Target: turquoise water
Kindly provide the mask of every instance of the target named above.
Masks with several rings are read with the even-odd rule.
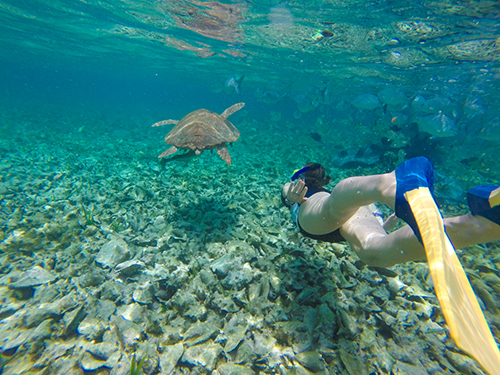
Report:
[[[246,373],[321,374],[415,373],[482,373],[450,339],[425,263],[415,262],[380,270],[364,266],[346,244],[322,244],[299,235],[279,199],[279,190],[295,169],[310,161],[319,161],[333,177],[331,187],[344,177],[386,172],[412,156],[427,155],[436,167],[436,198],[445,216],[466,213],[465,191],[478,184],[498,184],[500,132],[500,6],[493,1],[212,1],[0,1],[0,318],[1,374],[50,373],[129,373],[132,354],[145,359],[144,374]],[[180,118],[202,107],[218,113],[240,101],[246,106],[229,118],[242,134],[229,149],[233,162],[229,167],[217,154],[206,151],[193,158],[158,161],[157,156],[169,147],[162,140],[172,127],[151,128],[156,121]],[[495,336],[499,340],[499,243],[495,242],[457,251]],[[237,90],[227,82],[233,77],[241,82]],[[394,279],[407,285],[396,291]]]

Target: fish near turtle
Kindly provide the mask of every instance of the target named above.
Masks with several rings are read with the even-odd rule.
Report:
[[[219,155],[230,166],[232,161],[227,147],[227,143],[232,143],[239,139],[240,133],[236,127],[230,122],[227,119],[230,115],[241,109],[246,103],[238,103],[226,109],[221,115],[203,108],[190,113],[180,120],[166,120],[158,122],[151,126],[155,127],[170,124],[175,124],[175,127],[169,132],[165,138],[165,143],[172,145],[168,150],[159,155],[159,159],[173,154],[179,149],[188,149],[199,155],[202,151],[216,148]]]

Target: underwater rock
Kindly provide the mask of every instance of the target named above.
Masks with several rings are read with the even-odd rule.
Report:
[[[104,282],[105,278],[105,277],[98,272],[98,270],[94,270],[92,269],[88,271],[90,272],[86,272],[79,277],[78,279],[78,283],[81,288],[94,287],[100,285]]]
[[[116,310],[116,306],[114,302],[110,300],[106,299],[94,299],[93,303],[89,303],[86,308],[86,311],[92,316],[90,317],[101,319],[102,321],[106,321],[114,314]]]
[[[77,329],[77,332],[85,337],[89,341],[93,341],[101,337],[105,330],[106,329],[104,325],[100,320],[87,316],[79,325]]]
[[[427,375],[429,374],[425,369],[414,365],[399,361],[396,361],[396,362],[391,372],[395,375]]]
[[[235,361],[237,364],[248,363],[252,363],[256,361],[257,357],[257,356],[254,351],[253,346],[250,344],[246,338],[238,347],[236,351]]]
[[[215,338],[219,332],[219,329],[211,323],[207,321],[208,322],[198,322],[191,326],[184,334],[184,339],[185,345],[189,347],[189,346],[198,345],[212,338]]]
[[[184,313],[186,311],[192,306],[197,304],[198,303],[195,296],[182,290],[178,290],[171,299],[173,306],[175,306],[180,313]]]
[[[125,320],[120,317],[116,319],[116,324],[115,334],[121,345],[127,346],[133,348],[137,348],[144,340],[144,334],[142,326],[131,321]]]
[[[53,321],[50,319],[44,321],[36,327],[27,340],[22,346],[27,349],[30,354],[37,354],[41,350],[45,349],[44,344],[44,340],[49,339],[52,335],[52,331]]]
[[[253,349],[256,355],[262,358],[266,356],[271,352],[275,345],[277,340],[273,337],[265,333],[261,333],[257,331],[254,331],[252,336],[253,342]]]
[[[255,373],[254,371],[247,367],[242,365],[239,365],[229,362],[218,366],[218,368],[217,369],[220,375],[254,375]]]
[[[59,312],[54,305],[50,304],[50,305],[32,309],[27,312],[24,317],[26,324],[25,322],[27,328],[32,328],[38,326],[42,322],[48,319],[55,319],[59,316]]]
[[[134,290],[132,297],[134,301],[139,303],[145,305],[149,304],[153,302],[153,296],[152,287],[151,283],[148,281],[141,285],[138,285]]]
[[[370,94],[362,94],[358,96],[352,101],[352,105],[359,109],[372,110],[377,108],[381,106],[380,100],[379,99],[376,95]]]
[[[255,247],[249,245],[247,242],[235,240],[231,240],[226,244],[227,250],[231,253],[236,254],[243,259],[243,263],[249,262],[255,259],[258,255],[257,251]]]
[[[213,305],[217,306],[220,311],[228,313],[235,313],[239,311],[241,307],[238,307],[230,296],[226,297],[220,295],[216,295],[213,300]]]
[[[400,281],[398,277],[394,278],[390,277],[386,279],[387,283],[387,287],[393,298],[402,290],[406,288],[408,286],[407,285]]]
[[[136,259],[132,259],[121,263],[116,265],[115,270],[119,272],[120,274],[121,275],[129,277],[135,274],[140,270],[145,268],[145,264],[141,261]]]
[[[488,310],[494,314],[498,314],[499,307],[498,306],[495,297],[493,296],[494,290],[485,283],[482,279],[476,278],[471,278],[470,280],[474,290],[481,299]]]
[[[2,320],[11,316],[22,309],[24,306],[24,304],[16,303],[12,302],[5,306],[0,306],[0,320]]]
[[[464,355],[449,350],[445,350],[445,354],[447,358],[450,362],[460,373],[465,374],[482,374],[483,372],[477,365],[474,360]]]
[[[336,332],[338,328],[336,315],[334,313],[328,306],[326,303],[322,303],[318,309],[318,316],[323,332],[327,333],[332,332],[330,333]]]
[[[344,308],[342,303],[337,303],[339,307],[336,312],[339,318],[339,322],[341,327],[339,333],[351,338],[356,336],[362,329],[358,323],[356,317]]]
[[[321,371],[325,370],[325,364],[320,354],[316,351],[310,351],[306,352],[300,353],[296,355],[297,361],[303,366],[307,369],[315,373]]]
[[[184,317],[188,317],[188,318],[200,321],[204,321],[206,319],[208,312],[207,308],[203,305],[196,301],[196,302],[188,307],[186,311],[182,312],[182,316]]]
[[[296,299],[296,303],[299,304],[303,304],[315,295],[319,289],[320,288],[307,286],[307,287],[302,290],[297,296]]]
[[[29,338],[34,331],[34,329],[25,330],[21,331],[17,330],[7,330],[2,332],[2,336],[0,340],[0,352],[2,353],[10,350],[15,349],[24,344]]]
[[[93,356],[88,352],[84,352],[81,358],[81,366],[83,370],[88,371],[93,371],[105,366],[106,361],[98,359]]]
[[[173,371],[179,360],[182,356],[185,349],[181,343],[171,346],[162,346],[163,352],[159,357],[160,363],[161,373],[165,375],[170,375]]]
[[[113,268],[130,258],[130,252],[124,240],[114,239],[105,244],[101,249],[97,255],[95,261],[102,266],[109,268]]]
[[[226,352],[230,352],[236,348],[241,341],[245,338],[245,334],[248,328],[248,319],[250,318],[249,314],[244,312],[240,312],[233,315],[229,321],[225,325],[222,330],[223,333],[227,338],[224,348]]]
[[[20,288],[26,288],[38,286],[47,283],[51,282],[57,279],[57,276],[53,275],[39,266],[36,266],[21,274],[17,280],[8,284],[10,287],[15,289]]]
[[[190,365],[199,367],[200,366],[210,372],[214,370],[216,361],[219,356],[223,350],[221,346],[217,344],[209,343],[204,343],[204,344],[188,347],[184,352],[182,356],[181,361],[189,364]]]
[[[434,306],[428,302],[424,301],[424,303],[414,302],[413,301],[412,305],[418,317],[426,319],[430,319],[433,314],[434,310]]]
[[[237,267],[240,269],[234,269],[229,272],[226,278],[221,281],[221,284],[227,289],[232,289],[239,290],[252,281],[255,276],[260,272],[251,268],[250,263],[246,263],[241,267]]]
[[[85,318],[87,314],[84,309],[82,305],[80,305],[73,310],[65,314],[62,319],[64,324],[64,334],[68,336],[76,332],[76,330],[81,321]]]
[[[92,354],[93,358],[101,361],[105,361],[104,366],[109,368],[113,368],[117,363],[121,357],[121,354],[118,347],[107,342],[100,342],[102,343],[97,343],[90,346],[85,350],[89,353]]]
[[[224,255],[210,264],[210,268],[219,278],[223,278],[227,276],[230,271],[236,267],[241,267],[242,262],[242,258],[235,258],[234,253],[229,253]]]
[[[425,321],[420,323],[419,329],[422,333],[426,334],[433,333],[444,333],[445,329],[441,326],[430,319],[428,319]]]
[[[144,314],[144,308],[140,305],[137,303],[131,303],[131,304],[123,306],[120,307],[117,312],[117,315],[121,316],[124,319],[131,322],[138,324],[142,323],[145,321]]]
[[[361,356],[353,354],[346,350],[349,346],[345,344],[345,340],[341,338],[340,343],[341,346],[339,351],[340,353],[340,358],[347,370],[350,375],[369,375],[365,361]]]

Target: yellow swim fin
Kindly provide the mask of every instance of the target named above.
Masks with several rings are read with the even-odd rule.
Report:
[[[500,352],[478,303],[477,299],[451,243],[445,232],[443,220],[429,189],[425,187],[419,187],[404,193],[404,197],[409,204],[414,217],[418,226],[427,257],[430,271],[434,283],[434,287],[450,331],[451,336],[459,347],[475,358],[490,375],[500,375]]]

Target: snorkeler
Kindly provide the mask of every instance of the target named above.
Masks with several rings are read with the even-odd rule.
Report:
[[[434,174],[432,163],[426,157],[418,157],[407,161],[397,167],[395,171],[385,174],[347,178],[338,183],[331,192],[324,188],[331,180],[331,176],[326,176],[325,169],[319,163],[309,163],[293,174],[291,182],[284,185],[282,191],[282,202],[291,208],[293,219],[304,236],[323,241],[332,242],[347,241],[363,262],[369,265],[381,267],[389,267],[396,264],[414,260],[424,260],[426,256],[418,226],[404,194],[415,188],[424,187],[433,192]],[[471,213],[464,215],[444,219],[445,230],[454,247],[461,248],[500,239],[500,186],[476,186],[467,193]],[[395,215],[405,221],[407,225],[388,234],[379,220],[367,206],[375,202],[384,203],[395,211]]]

